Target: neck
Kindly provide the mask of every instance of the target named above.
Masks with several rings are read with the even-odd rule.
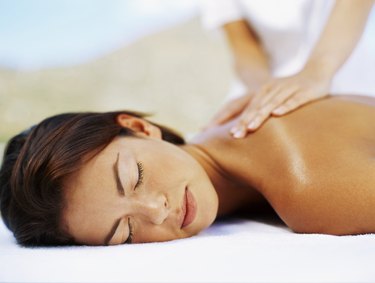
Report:
[[[238,181],[225,171],[211,155],[201,147],[195,144],[188,144],[180,147],[185,151],[198,161],[198,162],[206,172],[217,192],[219,200],[219,205],[218,216],[226,215],[235,212],[235,211],[244,207],[248,203],[250,195],[250,190],[248,190],[246,185]]]

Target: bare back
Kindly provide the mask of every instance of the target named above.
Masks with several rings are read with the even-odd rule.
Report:
[[[228,132],[234,121],[201,134],[193,141],[208,153],[227,174],[249,185],[249,189],[253,188],[264,196],[287,225],[297,232],[341,234],[375,233],[375,98],[359,96],[333,96],[309,104],[283,117],[271,118],[256,132],[244,139],[236,140],[229,136]]]

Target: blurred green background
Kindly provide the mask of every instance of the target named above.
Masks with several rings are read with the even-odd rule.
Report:
[[[58,113],[70,111],[105,111],[123,109],[130,109],[153,113],[153,120],[167,125],[185,134],[195,133],[202,127],[221,105],[233,76],[228,49],[223,37],[210,35],[202,29],[198,16],[140,39],[98,59],[75,66],[28,71],[0,69],[0,117],[1,121],[0,142],[5,143],[10,137],[46,117]]]

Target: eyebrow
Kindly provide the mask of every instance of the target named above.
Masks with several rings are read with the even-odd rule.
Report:
[[[115,178],[117,190],[119,194],[123,196],[125,195],[125,191],[121,183],[119,176],[119,172],[118,168],[120,152],[119,154],[118,152],[117,157],[115,162],[113,165],[113,170]],[[104,245],[108,245],[110,240],[111,240],[115,233],[121,220],[121,218],[116,220],[107,236],[105,238]]]
[[[119,177],[119,168],[118,168],[120,152],[119,154],[118,152],[116,160],[113,166],[113,170],[115,178],[116,185],[118,193],[123,196],[125,196],[125,191]]]
[[[121,218],[119,219],[117,219],[111,229],[109,234],[105,237],[104,245],[108,245],[110,240],[111,240],[115,233],[121,220]]]

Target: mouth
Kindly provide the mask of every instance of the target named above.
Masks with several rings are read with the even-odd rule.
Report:
[[[188,226],[189,225],[193,222],[196,216],[197,208],[197,204],[195,199],[193,195],[188,188],[186,186],[185,191],[184,198],[182,208],[182,216],[183,214],[182,220],[181,229]]]

